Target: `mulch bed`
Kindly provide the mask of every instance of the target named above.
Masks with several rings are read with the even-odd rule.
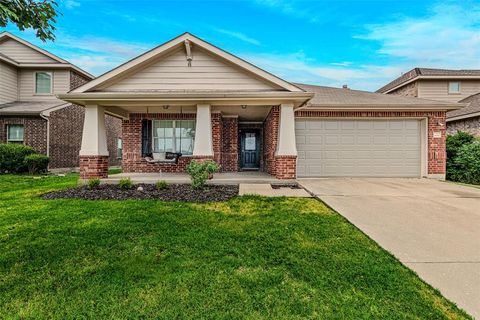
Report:
[[[206,185],[203,189],[197,190],[193,189],[189,184],[171,184],[165,189],[161,190],[157,190],[155,185],[147,184],[142,184],[134,185],[131,189],[123,190],[117,185],[109,184],[105,184],[91,190],[85,186],[46,193],[41,197],[44,199],[74,199],[97,200],[116,200],[139,199],[144,199],[168,201],[201,202],[215,202],[226,201],[238,195],[238,185]],[[142,187],[144,190],[137,190],[138,187]]]

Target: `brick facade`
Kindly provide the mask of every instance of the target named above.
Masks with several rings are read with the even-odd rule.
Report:
[[[239,170],[239,138],[238,134],[239,130],[238,118],[233,118],[223,118],[222,138],[222,142],[221,163],[223,172],[235,172]]]
[[[264,146],[263,151],[264,171],[272,175],[276,175],[276,164],[275,153],[277,145],[278,134],[279,124],[279,107],[274,105],[271,109],[267,117],[264,122],[263,135],[263,144]]]
[[[278,179],[295,179],[296,177],[296,156],[276,156],[275,159],[275,177]]]
[[[106,178],[108,175],[108,156],[80,156],[80,179],[101,178]]]
[[[446,152],[445,148],[446,140],[446,116],[445,112],[433,112],[413,111],[407,112],[397,111],[387,111],[383,112],[371,111],[362,112],[348,111],[343,112],[337,111],[300,111],[296,113],[296,117],[346,118],[420,118],[427,118],[428,124],[428,137],[427,141],[428,155],[427,159],[428,175],[444,175],[446,172]],[[434,132],[440,133],[440,137],[434,137]]]
[[[47,145],[46,141],[47,133],[47,121],[39,116],[0,116],[0,143],[7,143],[7,129],[8,125],[24,125],[24,144],[30,146],[36,150],[36,152],[45,154],[47,150]]]
[[[387,94],[406,96],[417,97],[418,97],[418,83],[419,82],[415,81],[411,83],[410,83],[392,91]]]
[[[123,151],[122,168],[124,172],[150,173],[161,172],[177,173],[186,171],[186,166],[194,159],[200,160],[205,159],[214,159],[214,157],[208,156],[181,156],[177,164],[148,163],[142,156],[142,152],[141,148],[142,142],[142,119],[148,119],[152,120],[156,119],[163,120],[169,119],[176,120],[182,119],[187,120],[195,120],[196,114],[187,113],[183,114],[173,113],[154,113],[150,114],[142,113],[131,113],[129,120],[124,120],[122,124],[123,144]],[[218,130],[219,119],[212,114],[212,135],[214,139],[213,143],[218,149],[220,145],[218,132],[222,130]]]
[[[83,107],[73,104],[63,108],[52,112],[49,117],[50,123],[50,168],[71,168],[79,166],[79,152],[81,147],[81,143],[84,120],[84,115],[85,111]],[[106,114],[105,122],[107,137],[107,147],[109,154],[109,165],[120,165],[121,161],[117,156],[117,139],[121,137],[121,124],[122,120]]]
[[[447,134],[454,134],[460,131],[466,132],[477,136],[480,136],[480,116],[476,117],[469,118],[453,121],[447,122]]]
[[[212,131],[212,144],[214,156],[213,158],[216,163],[220,165],[222,164],[222,160],[223,132],[223,122],[221,113],[212,113],[211,115]],[[221,170],[223,170],[222,167]]]

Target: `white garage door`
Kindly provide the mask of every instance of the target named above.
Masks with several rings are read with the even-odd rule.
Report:
[[[297,166],[297,176],[302,177],[342,176],[389,177],[419,177],[421,173],[421,124],[419,120],[404,120],[400,119],[386,120],[341,120],[297,119],[295,126],[298,155]]]

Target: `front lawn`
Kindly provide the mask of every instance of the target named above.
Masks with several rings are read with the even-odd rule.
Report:
[[[75,185],[77,176],[34,179],[24,176],[0,176],[0,317],[20,319],[148,319],[302,319],[306,318],[369,319],[462,319],[468,317],[340,216],[314,199],[300,199],[243,197],[220,203],[194,204],[150,200],[106,201],[71,200],[43,200],[38,197],[41,193]]]

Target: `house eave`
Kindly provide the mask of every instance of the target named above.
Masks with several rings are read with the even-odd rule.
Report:
[[[480,117],[480,112],[474,112],[472,113],[461,115],[451,117],[447,117],[446,122],[451,122],[455,121],[462,120],[475,117]]]
[[[93,104],[106,105],[157,105],[173,104],[174,105],[190,104],[192,105],[205,103],[219,105],[245,104],[258,105],[265,105],[285,103],[292,103],[297,106],[303,104],[313,97],[313,93],[301,92],[231,92],[227,93],[223,92],[95,92],[75,93],[74,92],[56,95],[59,99],[81,105]]]
[[[326,111],[445,111],[456,110],[465,106],[461,104],[423,104],[419,105],[403,104],[383,104],[379,105],[365,104],[339,104],[335,105],[329,104],[321,105],[318,104],[314,105],[309,105],[301,110],[304,111],[319,111],[317,110]]]
[[[480,76],[472,76],[474,75],[466,76],[428,76],[420,75],[399,84],[394,87],[382,92],[381,91],[377,91],[377,92],[385,94],[387,94],[398,89],[403,87],[413,82],[420,80],[469,80],[473,80],[480,79]]]

